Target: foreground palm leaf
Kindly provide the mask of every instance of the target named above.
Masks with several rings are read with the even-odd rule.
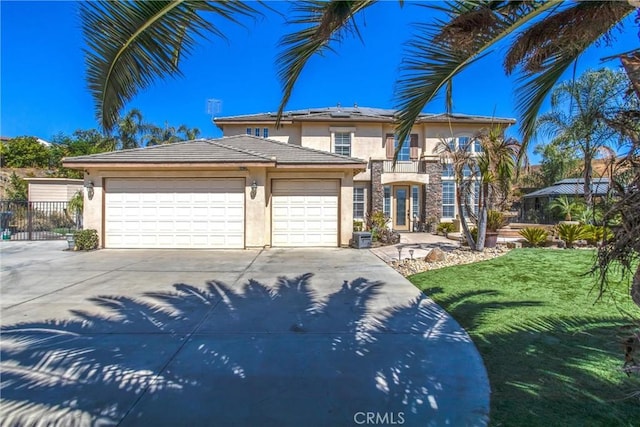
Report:
[[[89,87],[95,102],[97,119],[105,131],[111,131],[118,120],[119,113],[125,103],[134,97],[138,91],[147,87],[159,78],[181,75],[179,68],[180,59],[192,49],[196,42],[196,37],[203,37],[208,34],[224,38],[224,34],[211,22],[205,18],[207,11],[222,19],[238,23],[237,17],[253,15],[257,11],[250,6],[236,1],[215,2],[211,1],[93,1],[82,3],[80,7],[83,34],[88,47],[85,53]]]
[[[534,2],[484,1],[457,1],[447,3],[446,7],[433,7],[446,13],[448,20],[437,20],[433,23],[421,24],[413,40],[409,42],[406,57],[406,65],[402,68],[403,76],[399,79],[397,96],[401,112],[397,131],[400,142],[409,134],[416,119],[423,109],[443,88],[451,85],[454,77],[468,66],[490,53],[499,43],[530,22],[559,7],[561,1]],[[448,87],[446,104],[449,110],[451,105],[451,91]]]
[[[297,17],[289,22],[293,24],[300,24],[305,25],[304,29],[285,36],[280,43],[286,49],[277,59],[279,66],[279,77],[283,83],[283,96],[279,106],[277,120],[279,122],[284,109],[291,95],[294,86],[306,64],[312,56],[330,49],[329,43],[341,40],[348,33],[359,35],[354,16],[375,2],[375,0],[355,0],[351,1],[335,0],[330,1],[310,0],[297,3],[293,10]]]

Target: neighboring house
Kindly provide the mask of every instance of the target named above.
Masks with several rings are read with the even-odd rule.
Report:
[[[213,140],[200,140],[62,159],[65,167],[82,170],[85,174],[84,228],[98,230],[102,247],[113,248],[230,248],[308,246],[347,246],[352,235],[353,219],[353,176],[366,169],[366,162],[354,158],[253,136],[239,135]]]
[[[53,178],[24,178],[28,183],[28,200],[31,202],[68,202],[79,191],[83,189],[83,179]]]
[[[368,212],[381,211],[390,217],[390,227],[399,231],[415,230],[428,221],[452,221],[457,215],[455,200],[456,187],[451,166],[443,163],[436,147],[443,139],[456,146],[464,139],[472,138],[480,129],[498,125],[505,128],[516,122],[512,119],[473,116],[458,114],[420,114],[409,138],[400,150],[395,168],[392,161],[398,142],[394,135],[394,127],[397,111],[356,106],[347,108],[338,106],[285,112],[280,123],[280,127],[276,127],[276,114],[266,113],[214,118],[214,122],[222,131],[224,136],[249,135],[282,141],[292,146],[298,146],[369,160],[366,169],[353,177],[353,218],[364,221]],[[472,150],[477,153],[481,148],[479,144],[471,144]]]
[[[548,222],[552,220],[551,216],[548,209],[548,205],[556,198],[563,196],[582,199],[584,198],[584,178],[568,178],[557,182],[548,187],[537,190],[522,196],[521,220],[528,222]],[[591,187],[593,198],[604,197],[609,193],[609,178],[592,178]]]

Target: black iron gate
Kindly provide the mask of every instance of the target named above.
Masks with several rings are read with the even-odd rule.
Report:
[[[39,202],[17,201],[0,201],[0,231],[4,240],[47,240],[64,239],[66,234],[81,228],[81,213],[71,212],[68,207],[68,202]]]

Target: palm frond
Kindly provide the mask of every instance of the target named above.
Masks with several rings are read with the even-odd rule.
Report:
[[[557,12],[538,22],[519,34],[517,38],[511,46],[505,58],[504,67],[508,74],[512,73],[516,67],[521,66],[528,72],[539,72],[544,70],[543,64],[550,58],[560,52],[565,52],[575,50],[582,51],[585,45],[590,45],[596,40],[601,40],[605,45],[610,46],[614,38],[613,32],[620,24],[623,19],[635,9],[628,2],[618,1],[581,1],[568,9]]]
[[[83,36],[88,47],[85,51],[88,85],[95,102],[97,118],[104,131],[110,131],[117,122],[119,113],[125,103],[134,97],[138,91],[147,87],[158,79],[180,75],[179,62],[196,45],[196,38],[204,38],[207,33],[224,39],[224,34],[213,24],[204,18],[206,13],[211,13],[222,19],[238,23],[237,17],[257,14],[256,10],[248,4],[235,1],[222,2],[184,1],[101,1],[83,2],[80,7]]]
[[[537,115],[544,100],[567,69],[586,48],[601,40],[607,41],[612,30],[618,26],[620,21],[634,9],[625,2],[579,2],[570,9],[555,14],[524,31],[514,44],[514,48],[510,51],[505,64],[507,71],[512,71],[517,64],[524,63],[521,77],[519,78],[520,86],[515,90],[518,94],[517,109],[520,117],[523,140],[525,147],[535,133]],[[527,44],[541,42],[540,37],[548,37],[554,30],[558,36],[554,41],[541,44],[540,48]],[[566,26],[562,20],[555,19],[559,16],[574,22]],[[578,36],[570,35],[572,29],[580,28]],[[550,25],[555,25],[555,30],[543,27],[548,21]],[[535,42],[528,41],[527,36],[531,37]],[[602,11],[608,10],[609,14]]]
[[[402,69],[403,75],[398,81],[397,100],[400,113],[396,132],[400,141],[404,141],[411,130],[415,121],[427,103],[431,101],[463,69],[488,54],[497,44],[528,23],[560,5],[561,1],[555,0],[546,2],[520,2],[462,1],[450,2],[443,10],[447,11],[448,21],[438,20],[430,24],[419,24],[417,35],[408,44],[405,64]]]
[[[347,35],[355,35],[360,38],[360,34],[355,19],[355,15],[374,3],[376,0],[354,0],[350,1],[336,0],[327,1],[313,0],[295,3],[294,12],[298,16],[291,20],[290,24],[306,26],[301,30],[284,36],[280,43],[284,50],[276,59],[279,66],[278,75],[283,85],[283,95],[278,110],[276,126],[280,123],[281,116],[289,100],[296,82],[305,66],[312,56],[331,50],[330,42],[339,42]]]

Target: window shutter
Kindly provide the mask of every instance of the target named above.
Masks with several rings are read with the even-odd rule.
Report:
[[[417,160],[419,157],[419,146],[418,142],[419,142],[417,134],[411,134],[410,137],[410,159],[413,160]]]
[[[395,139],[393,134],[386,134],[386,143],[385,141],[386,147],[386,155],[387,159],[393,159],[395,150],[394,143]]]

